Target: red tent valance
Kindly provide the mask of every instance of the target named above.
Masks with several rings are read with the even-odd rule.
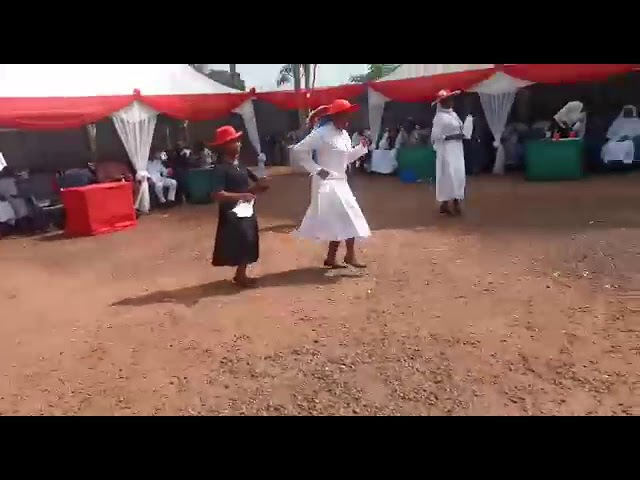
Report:
[[[441,89],[460,90],[467,90],[492,76],[498,71],[502,71],[511,76],[519,79],[539,83],[556,84],[603,80],[612,76],[626,73],[638,68],[639,64],[499,64],[495,68],[475,70],[396,80],[373,82],[369,86],[391,100],[405,102],[420,102],[433,100]]]

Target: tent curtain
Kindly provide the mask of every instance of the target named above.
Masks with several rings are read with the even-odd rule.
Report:
[[[505,173],[505,153],[501,141],[511,109],[515,100],[516,90],[495,94],[478,92],[488,125],[494,137],[494,146],[497,150],[496,155],[496,160],[493,171],[494,174],[501,175]]]
[[[248,136],[258,155],[262,154],[259,132],[258,130],[253,100],[249,99],[233,111],[242,116]]]
[[[157,120],[158,112],[137,101],[112,115],[112,120],[132,163],[136,170],[136,180],[140,186],[135,202],[135,207],[139,210],[146,213],[150,211],[150,198],[148,182],[149,174],[147,170],[152,140]]]
[[[377,145],[381,129],[385,106],[389,98],[370,88],[368,90],[369,122],[369,126],[371,133],[371,138],[375,148]]]
[[[7,164],[3,154],[0,151],[0,171],[2,171],[6,166],[7,168]]]

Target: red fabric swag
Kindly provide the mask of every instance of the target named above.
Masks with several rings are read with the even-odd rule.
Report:
[[[132,94],[127,96],[89,97],[67,98],[0,98],[0,127],[30,130],[57,130],[79,128],[90,123],[94,123],[131,104],[135,98]]]
[[[315,89],[311,91],[304,89],[298,92],[290,91],[258,92],[256,95],[258,99],[268,102],[284,110],[293,110],[305,108],[310,109],[314,109],[322,105],[328,104],[338,99],[352,99],[366,93],[366,85],[362,84],[348,84],[335,87],[326,87]]]
[[[214,120],[226,116],[254,96],[250,93],[242,93],[217,94],[213,95],[204,94],[182,95],[150,96],[143,96],[139,99],[145,104],[157,111],[161,113],[177,119],[195,121]]]

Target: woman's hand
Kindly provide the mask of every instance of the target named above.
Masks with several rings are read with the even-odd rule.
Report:
[[[238,201],[242,202],[246,202],[246,203],[254,201],[256,197],[253,193],[240,193],[242,194],[238,194]]]
[[[330,176],[330,172],[324,169],[320,169],[316,174],[318,176],[323,180],[325,180]]]

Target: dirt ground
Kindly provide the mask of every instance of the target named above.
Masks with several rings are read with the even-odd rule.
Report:
[[[273,191],[259,200],[263,257],[252,273],[262,278],[259,290],[239,291],[227,281],[232,271],[209,267],[217,207],[185,207],[143,218],[137,228],[112,235],[71,240],[56,236],[0,240],[0,414],[162,415],[235,414],[348,414],[419,415],[640,414],[640,175],[597,177],[574,183],[531,184],[517,178],[471,178],[466,215],[461,220],[437,217],[433,188],[428,185],[404,185],[394,178],[358,177],[356,192],[375,235],[361,246],[368,273],[346,272],[332,276],[321,268],[325,246],[296,240],[290,233],[305,212],[309,196],[309,177],[283,174],[273,178]]]

